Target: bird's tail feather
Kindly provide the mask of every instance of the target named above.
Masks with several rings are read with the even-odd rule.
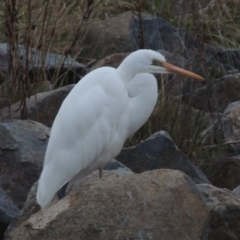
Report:
[[[53,170],[51,166],[45,166],[42,172],[38,183],[37,196],[37,201],[38,203],[41,207],[42,208],[48,205],[53,199],[57,191],[65,184],[66,184],[67,180],[65,182],[63,178],[62,178],[57,175],[56,174]]]

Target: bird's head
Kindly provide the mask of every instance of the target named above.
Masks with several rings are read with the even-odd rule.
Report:
[[[153,73],[157,73],[164,74],[171,73],[179,75],[181,75],[199,80],[205,80],[204,78],[196,74],[181,68],[175,66],[167,62],[165,58],[161,53],[151,50],[147,50],[143,49],[145,50],[139,50],[129,55],[129,66],[133,69],[134,67],[135,72],[138,73],[144,72]]]

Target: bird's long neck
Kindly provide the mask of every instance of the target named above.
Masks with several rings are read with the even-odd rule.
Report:
[[[147,121],[151,114],[154,108],[157,101],[158,93],[157,82],[155,78],[152,74],[146,73],[140,73],[134,75],[126,71],[121,73],[121,67],[118,71],[125,85],[129,98],[128,111],[129,121],[128,130],[128,134],[127,138],[131,136]]]
[[[134,134],[148,119],[152,112],[154,108],[157,101],[158,93],[157,82],[155,78],[152,74],[148,73],[140,73],[145,71],[144,66],[140,66],[132,65],[134,59],[132,59],[133,55],[129,55],[120,65],[117,70],[125,86],[128,93],[129,98],[128,111],[129,122],[127,130],[128,134],[127,138]]]
[[[117,69],[118,72],[123,82],[126,83],[132,80],[133,78],[136,74],[137,73],[133,72],[129,65],[128,65],[126,61],[127,60],[123,61]]]
[[[131,54],[125,58],[122,62],[117,69],[118,72],[122,80],[122,81],[126,82],[130,82],[137,74],[141,73],[145,73],[147,72],[145,68],[144,64],[135,64],[136,60],[136,56],[133,54]]]

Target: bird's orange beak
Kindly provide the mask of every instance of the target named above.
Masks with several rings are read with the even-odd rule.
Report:
[[[169,63],[165,62],[162,62],[161,60],[161,66],[165,68],[168,72],[175,74],[181,75],[191,78],[199,80],[204,81],[205,79],[199,75],[198,75],[194,73],[181,68],[175,66]]]

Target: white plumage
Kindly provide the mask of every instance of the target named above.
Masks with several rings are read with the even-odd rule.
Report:
[[[53,124],[45,156],[43,170],[39,180],[37,194],[37,201],[42,208],[50,203],[58,190],[68,182],[72,183],[83,178],[93,171],[100,168],[115,157],[116,157],[121,150],[126,139],[136,132],[147,120],[152,112],[157,101],[157,82],[155,78],[151,73],[167,73],[172,72],[185,75],[202,80],[200,76],[176,67],[167,63],[165,59],[160,53],[150,50],[138,50],[127,57],[117,69],[109,67],[103,67],[95,70],[86,75],[81,81],[79,81],[63,102]]]

